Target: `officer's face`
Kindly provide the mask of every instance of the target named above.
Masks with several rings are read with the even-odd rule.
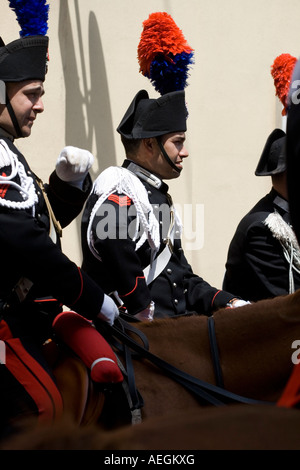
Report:
[[[11,82],[6,84],[7,93],[11,104],[16,116],[23,137],[28,137],[31,133],[31,129],[38,113],[44,112],[44,107],[42,97],[44,94],[44,89],[43,82],[39,80],[33,81],[29,80],[15,83]],[[18,137],[15,130],[9,114],[7,108],[4,106],[0,113],[0,126],[13,135],[13,136]]]
[[[183,159],[188,157],[189,155],[185,145],[186,136],[184,132],[179,132],[177,133],[172,133],[162,136],[161,142],[166,152],[170,159],[178,169],[180,171],[177,171],[167,162],[160,149],[156,141],[155,140],[156,146],[154,143],[154,151],[152,161],[152,169],[153,173],[157,174],[162,179],[171,179],[179,177],[180,173],[183,168]]]

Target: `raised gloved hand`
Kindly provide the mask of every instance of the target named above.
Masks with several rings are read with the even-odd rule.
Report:
[[[97,317],[102,320],[106,322],[111,326],[115,323],[114,322],[119,315],[119,311],[117,306],[113,300],[112,298],[105,294],[104,297],[103,303],[100,311]]]
[[[135,315],[133,316],[137,319],[141,321],[153,321],[155,306],[154,302],[152,301],[151,301],[148,307]]]
[[[93,155],[87,150],[71,146],[66,146],[61,152],[57,160],[56,165],[56,172],[58,177],[71,185],[82,189],[83,182],[89,171],[93,163],[94,159]]]

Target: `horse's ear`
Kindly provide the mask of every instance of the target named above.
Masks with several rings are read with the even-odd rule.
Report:
[[[97,330],[93,326],[90,321],[75,312],[70,311],[59,314],[53,322],[53,327],[57,335],[63,342],[69,346],[91,371],[91,377],[94,382],[103,383],[118,383],[123,381],[123,376],[121,371],[117,364],[117,359],[111,347]]]

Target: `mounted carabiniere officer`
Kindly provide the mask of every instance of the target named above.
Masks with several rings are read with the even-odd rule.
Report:
[[[110,297],[72,261],[62,253],[60,246],[61,229],[70,223],[80,212],[92,186],[89,170],[94,158],[90,152],[73,147],[65,147],[58,157],[55,170],[50,176],[48,184],[44,185],[31,169],[26,159],[15,146],[16,139],[30,136],[35,119],[44,109],[42,98],[47,67],[48,46],[49,38],[45,36],[48,7],[44,1],[27,2],[11,2],[21,17],[21,26],[27,25],[24,15],[28,17],[29,26],[20,38],[6,45],[1,39],[0,52],[0,71],[1,89],[5,98],[0,105],[0,242],[1,246],[0,319],[0,340],[5,343],[5,364],[0,364],[0,434],[6,435],[16,420],[25,416],[35,416],[42,420],[53,420],[62,414],[62,399],[51,370],[43,353],[43,344],[52,337],[52,322],[64,305],[91,319],[98,317],[112,324],[118,311]],[[41,22],[29,20],[35,11]],[[29,27],[32,23],[34,31]]]
[[[191,313],[211,315],[214,310],[227,305],[236,306],[245,303],[232,294],[213,287],[193,271],[184,254],[181,242],[181,223],[168,192],[168,185],[163,181],[180,177],[188,152],[185,145],[188,114],[185,99],[186,65],[191,62],[192,50],[183,39],[172,19],[167,13],[157,13],[151,15],[144,25],[144,33],[152,35],[151,30],[155,28],[155,37],[162,38],[161,43],[166,45],[169,33],[171,44],[177,33],[178,43],[169,47],[173,52],[178,48],[177,56],[168,53],[165,59],[159,52],[157,60],[153,60],[150,67],[156,78],[151,77],[162,96],[153,100],[145,90],[140,90],[133,99],[117,129],[125,149],[126,158],[121,167],[110,167],[98,176],[84,212],[82,223],[83,268],[109,294],[118,299],[131,316],[140,320],[149,320]],[[139,49],[141,60],[145,57],[149,45],[147,37],[142,37]],[[160,52],[164,46],[159,44],[157,48]],[[168,69],[169,65],[174,67],[173,71]],[[160,70],[167,64],[167,70]],[[184,69],[183,78],[179,73]]]

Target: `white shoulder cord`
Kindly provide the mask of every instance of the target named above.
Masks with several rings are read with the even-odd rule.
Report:
[[[27,175],[23,164],[18,159],[16,155],[10,150],[5,141],[0,139],[0,168],[7,166],[11,166],[12,170],[10,175],[6,176],[0,175],[0,185],[9,185],[15,187],[20,193],[24,201],[10,201],[0,197],[0,206],[19,210],[32,208],[32,216],[35,212],[35,204],[38,200],[34,183],[32,178]],[[21,185],[11,180],[18,174],[21,182]]]
[[[273,235],[280,243],[283,249],[284,256],[287,261],[289,265],[289,292],[290,294],[294,292],[294,285],[293,270],[300,274],[300,249],[295,235],[291,226],[286,223],[277,211],[271,214],[265,219],[264,224],[269,228]]]
[[[89,247],[94,256],[101,260],[101,258],[95,249],[91,229],[92,223],[97,211],[110,194],[116,191],[121,194],[126,194],[133,202],[136,208],[137,213],[137,217],[135,233],[133,240],[137,237],[140,222],[143,228],[143,233],[136,247],[136,251],[147,239],[154,253],[158,250],[160,242],[159,237],[159,226],[151,205],[149,202],[147,192],[144,186],[136,176],[126,169],[121,167],[109,167],[100,174],[96,180],[92,192],[98,195],[99,197],[91,213],[87,233],[87,239]],[[147,219],[145,214],[149,215]]]
[[[295,292],[294,282],[293,271],[292,273],[293,267],[293,259],[294,249],[291,243],[291,256],[289,268],[289,292],[290,294]]]

